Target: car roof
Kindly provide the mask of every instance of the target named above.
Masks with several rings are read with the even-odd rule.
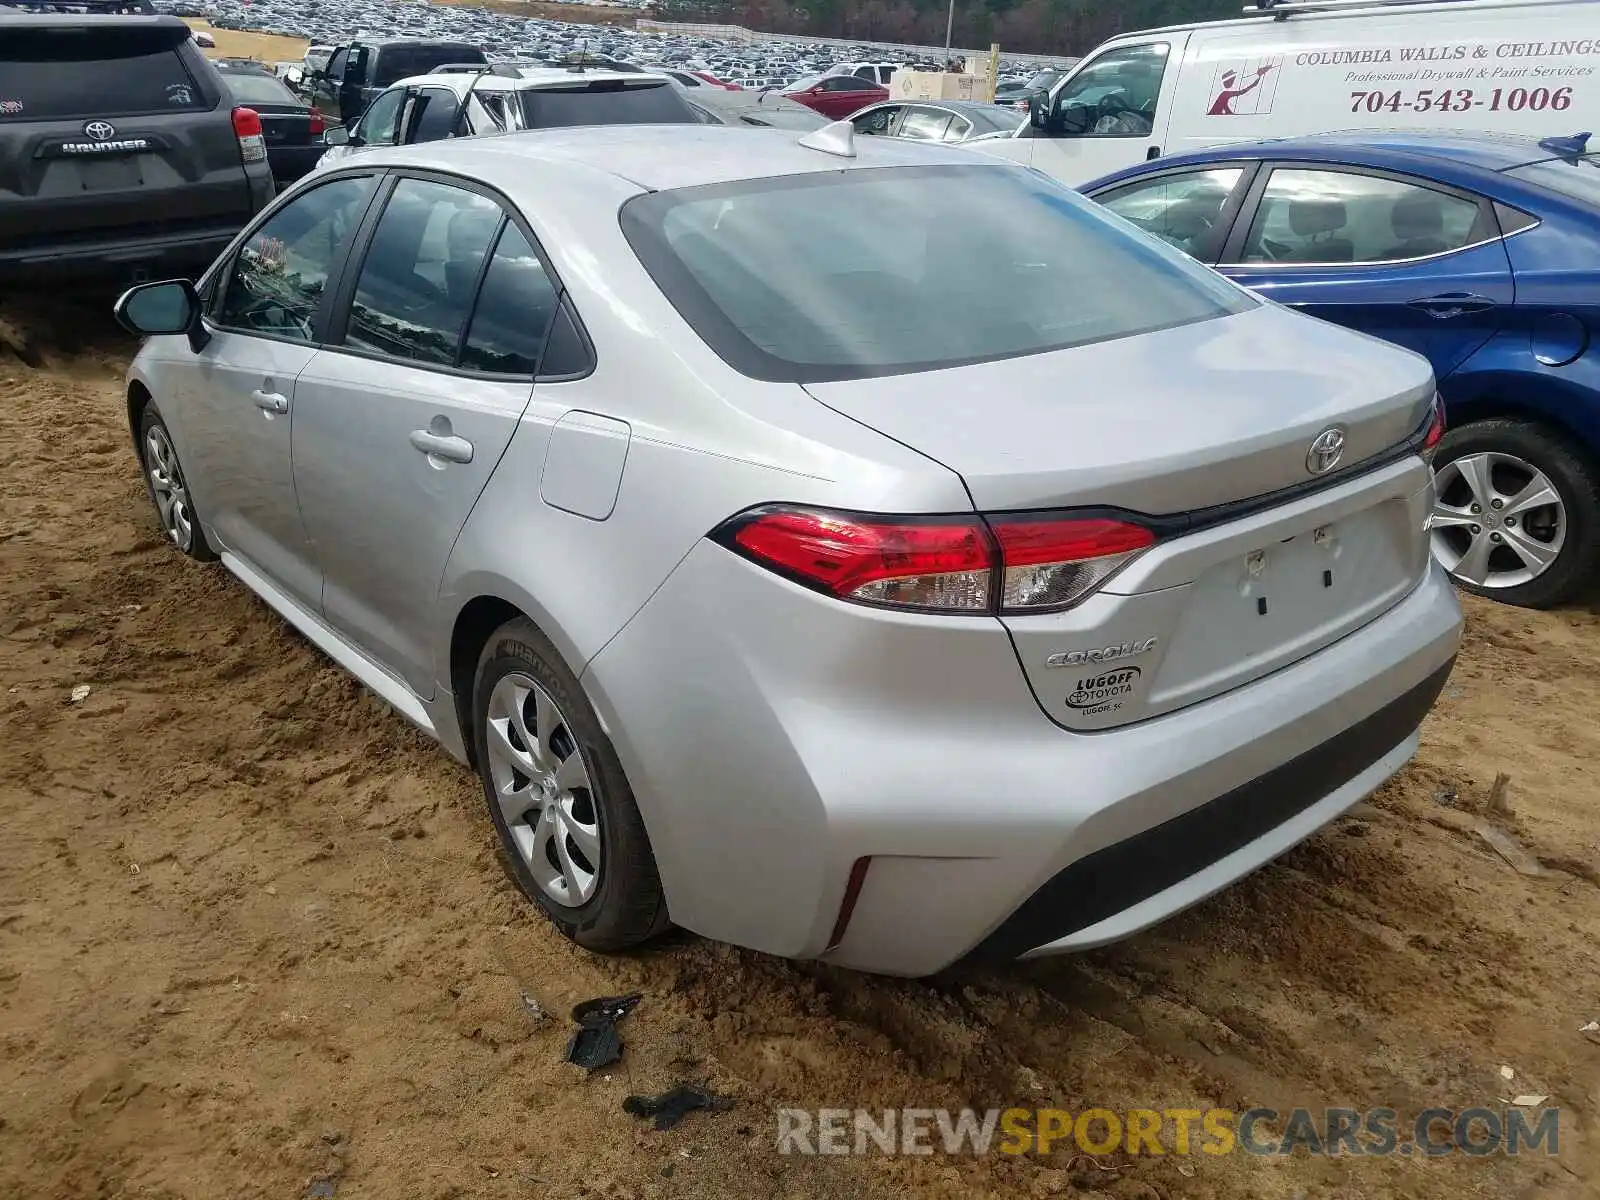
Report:
[[[106,28],[165,29],[175,34],[181,33],[181,40],[187,40],[191,31],[187,24],[175,16],[165,15],[102,13],[20,13],[0,7],[0,26],[7,30],[92,29]]]
[[[521,178],[548,178],[565,165],[576,173],[600,172],[652,191],[791,175],[898,166],[961,165],[982,169],[1018,170],[1015,164],[952,147],[887,138],[855,137],[855,157],[844,157],[804,146],[792,131],[698,124],[589,126],[522,132],[491,137],[450,139],[401,147],[376,148],[351,161],[351,166],[407,166],[468,176],[512,192]]]
[[[1152,161],[1153,166],[1171,166],[1190,161],[1269,157],[1307,159],[1336,158],[1344,162],[1389,166],[1410,165],[1414,168],[1429,160],[1495,172],[1551,157],[1551,151],[1542,148],[1536,136],[1493,133],[1439,133],[1402,130],[1354,130],[1225,145]]]
[[[402,78],[389,87],[420,86],[442,87],[464,97],[468,91],[479,92],[535,90],[579,82],[604,81],[629,81],[654,80],[668,86],[673,82],[668,75],[658,72],[628,72],[586,67],[581,73],[564,67],[521,67],[519,77],[492,72],[458,71],[429,73]]]

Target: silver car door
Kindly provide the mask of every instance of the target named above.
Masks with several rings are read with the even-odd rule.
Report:
[[[243,244],[220,276],[206,324],[211,339],[195,357],[176,423],[184,430],[183,454],[199,509],[222,549],[247,562],[301,602],[315,609],[320,593],[320,571],[300,519],[291,470],[291,433],[297,378],[317,352],[319,312],[326,283],[359,225],[375,185],[371,176],[337,179],[307,190],[268,217]]]
[[[506,447],[531,396],[536,359],[558,295],[525,236],[489,194],[458,184],[404,176],[395,183],[351,286],[348,307],[341,297],[331,344],[299,376],[293,437],[294,478],[308,530],[324,564],[323,615],[329,623],[423,699],[433,696],[433,619],[443,570],[453,543]],[[515,337],[489,336],[506,319],[514,321]]]

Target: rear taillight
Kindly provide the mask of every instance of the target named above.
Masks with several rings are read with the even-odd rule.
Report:
[[[244,107],[237,107],[232,110],[232,122],[239,145],[242,159],[245,163],[260,162],[266,158],[265,142],[261,118],[255,110]]]
[[[326,119],[319,109],[313,106],[309,110],[309,133],[314,137],[322,136],[326,130]]]
[[[1044,612],[1070,607],[1094,592],[1124,565],[1157,540],[1144,526],[1114,519],[1053,514],[1008,514],[996,516],[885,517],[785,506],[768,506],[739,515],[713,533],[713,538],[738,553],[801,584],[849,601],[904,609],[971,614]]]
[[[1429,422],[1419,447],[1420,452],[1424,458],[1431,458],[1433,452],[1442,440],[1446,431],[1446,421],[1442,397],[1436,392],[1433,401]]]

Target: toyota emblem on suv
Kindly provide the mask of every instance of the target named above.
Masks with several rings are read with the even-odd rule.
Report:
[[[102,120],[95,120],[84,123],[83,130],[84,135],[95,142],[104,142],[112,140],[116,135],[116,127],[109,122]]]
[[[1324,474],[1333,469],[1340,460],[1345,446],[1346,436],[1345,432],[1340,426],[1331,426],[1318,434],[1310,444],[1306,457],[1306,466],[1309,472],[1314,475]]]

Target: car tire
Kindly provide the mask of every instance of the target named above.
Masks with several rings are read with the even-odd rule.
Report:
[[[1434,553],[1462,590],[1513,605],[1542,609],[1570,600],[1585,588],[1593,573],[1600,530],[1600,483],[1593,463],[1572,448],[1568,439],[1540,425],[1513,419],[1496,418],[1476,421],[1448,431],[1436,450],[1433,463],[1439,494],[1432,533]],[[1519,509],[1516,499],[1553,492],[1557,503]],[[1470,558],[1475,545],[1487,550],[1488,558]],[[1534,563],[1554,549],[1554,556],[1535,569]],[[1462,524],[1474,517],[1485,518],[1473,524]]]
[[[666,930],[670,923],[651,844],[621,764],[580,684],[546,637],[527,619],[519,617],[492,633],[481,653],[475,674],[472,733],[481,782],[507,873],[527,897],[537,904],[569,939],[591,951],[610,952],[631,948]]]
[[[207,540],[169,430],[155,404],[151,402],[146,405],[141,416],[138,449],[147,489],[163,531],[179,550],[192,559],[207,563],[216,561],[219,555]]]

